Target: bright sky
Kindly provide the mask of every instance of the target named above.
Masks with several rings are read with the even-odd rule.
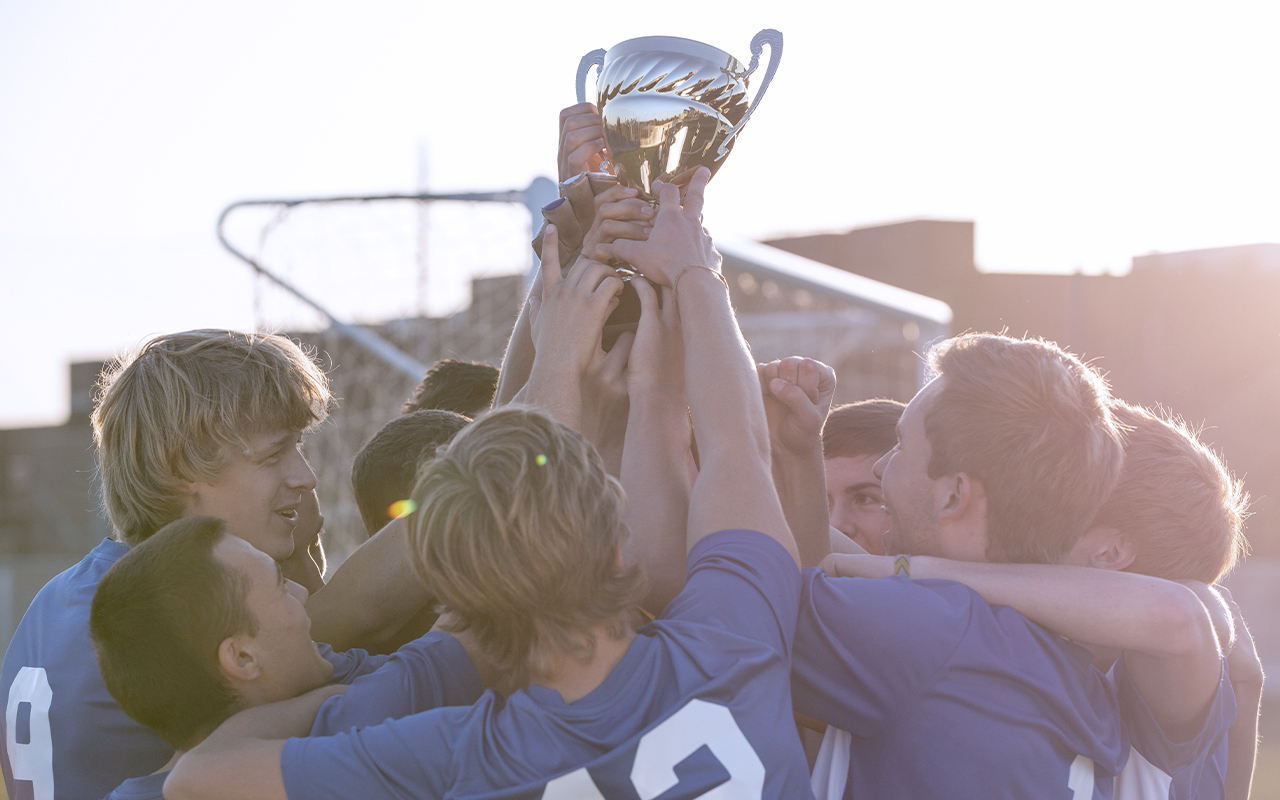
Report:
[[[811,4],[793,1],[678,4],[579,3],[285,2],[274,0],[116,2],[0,0],[0,373],[0,427],[58,422],[67,414],[67,361],[108,355],[154,334],[196,327],[315,323],[313,318],[268,293],[258,301],[248,269],[221,250],[212,231],[219,210],[236,199],[415,189],[421,151],[430,190],[450,191],[522,188],[535,176],[553,174],[557,111],[573,101],[573,71],[584,52],[642,34],[701,39],[747,60],[750,37],[762,27],[778,28],[787,37],[778,76],[709,192],[707,223],[713,233],[746,237],[849,227],[922,216],[976,220],[979,266],[994,270],[1126,270],[1133,254],[1280,240],[1280,48],[1274,46],[1280,11],[1275,2],[1072,2],[913,0]],[[431,211],[427,309],[442,313],[465,303],[465,272],[521,270],[527,263],[518,211]],[[307,287],[345,316],[367,319],[389,305],[322,276]],[[365,290],[401,297],[413,276],[394,285],[365,276]]]

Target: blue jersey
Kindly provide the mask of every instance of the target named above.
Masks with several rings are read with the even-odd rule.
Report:
[[[1219,685],[1200,730],[1192,739],[1179,743],[1171,742],[1161,729],[1130,679],[1122,660],[1117,662],[1108,676],[1117,688],[1121,712],[1130,735],[1133,752],[1116,782],[1115,800],[1219,800],[1223,799],[1227,764],[1227,732],[1236,717],[1236,704],[1224,659]]]
[[[1128,758],[1129,743],[1122,727],[1116,695],[1102,673],[1092,667],[1090,652],[1036,625],[1008,607],[990,607],[978,594],[959,583],[937,580],[830,578],[818,570],[805,570],[793,660],[793,691],[796,711],[848,732],[846,752],[834,763],[844,774],[815,774],[815,787],[835,782],[834,798],[892,800],[934,797],[1095,799],[1112,797],[1113,779]]]
[[[99,672],[88,629],[92,597],[102,575],[129,549],[125,544],[105,539],[75,566],[52,579],[36,596],[17,628],[0,669],[0,689],[7,699],[2,764],[11,800],[79,800],[104,796],[127,778],[153,773],[169,761],[174,751],[153,732],[125,715],[108,692]]]
[[[384,720],[443,706],[470,704],[480,697],[482,690],[479,676],[469,656],[453,636],[432,631],[420,639],[405,645],[392,656],[376,656],[363,659],[340,677],[352,680],[347,693],[329,698],[322,706],[312,730],[312,735],[323,735],[355,726],[375,724]],[[163,800],[162,785],[170,772],[166,771],[124,781],[105,800]],[[367,671],[370,664],[382,664],[375,671]]]
[[[7,700],[0,759],[10,800],[80,800],[105,796],[127,779],[151,774],[166,764],[175,752],[152,731],[129,717],[111,697],[101,677],[89,635],[89,620],[93,595],[104,573],[129,550],[127,545],[106,538],[77,565],[55,577],[37,594],[14,634],[0,670],[0,688]],[[383,664],[389,656],[371,656],[358,649],[338,654],[321,644],[320,652],[335,668],[334,682],[349,682]]]
[[[796,619],[799,573],[790,555],[776,542],[755,531],[721,531],[700,541],[689,555],[689,582],[659,620],[643,626],[620,662],[595,690],[573,703],[565,703],[559,693],[537,685],[514,693],[505,701],[489,691],[473,707],[441,709],[326,738],[289,739],[280,759],[286,790],[293,798],[414,798],[461,797],[492,800],[590,798],[808,798],[808,768],[795,731],[789,695],[789,654]]]
[[[330,698],[321,706],[311,731],[311,736],[325,736],[353,728],[371,725],[444,706],[469,705],[479,699],[483,691],[479,675],[470,657],[454,637],[446,633],[430,632],[419,639],[403,646],[375,671],[355,679],[345,693]]]
[[[141,777],[128,779],[108,795],[104,800],[163,800],[163,785],[170,772],[166,771]]]

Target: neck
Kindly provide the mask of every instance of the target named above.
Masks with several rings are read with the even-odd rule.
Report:
[[[157,774],[171,771],[176,765],[178,761],[187,751],[183,750],[177,750],[169,761],[162,767],[153,774]]]
[[[565,703],[574,703],[600,686],[625,655],[636,634],[629,626],[622,637],[614,637],[610,625],[594,626],[589,632],[595,643],[591,656],[587,658],[557,653],[551,660],[551,668],[546,675],[535,678],[534,683],[560,693]]]

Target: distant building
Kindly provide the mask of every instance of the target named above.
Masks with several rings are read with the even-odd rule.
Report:
[[[1256,554],[1280,556],[1280,390],[1280,244],[1261,244],[1135,257],[1129,275],[1106,276],[981,273],[974,265],[973,222],[918,220],[846,231],[770,240],[767,244],[861,275],[945,301],[954,312],[953,331],[997,331],[1044,336],[1091,360],[1107,374],[1117,395],[1133,403],[1165,406],[1205,429],[1203,438],[1224,455],[1253,497],[1253,513],[1247,528]]]

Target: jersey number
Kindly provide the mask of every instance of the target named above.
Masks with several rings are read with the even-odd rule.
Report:
[[[763,793],[765,767],[734,719],[729,708],[695,698],[640,739],[630,775],[631,783],[641,800],[653,800],[680,784],[674,768],[705,745],[729,774],[728,780],[697,796],[701,800],[759,800]],[[542,800],[606,800],[585,767],[547,782]]]
[[[49,718],[49,711],[52,699],[52,691],[44,669],[36,667],[22,667],[10,687],[6,712],[6,743],[14,781],[25,780],[32,782],[34,800],[54,800],[53,754]],[[25,712],[26,720],[24,741],[19,741],[19,717]]]

